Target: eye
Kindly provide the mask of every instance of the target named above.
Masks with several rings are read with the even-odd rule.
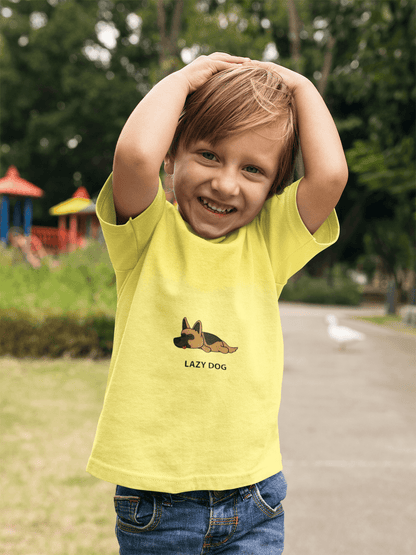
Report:
[[[243,169],[249,173],[257,174],[260,173],[260,170],[257,168],[253,166],[247,166]]]
[[[216,156],[212,153],[208,151],[205,151],[201,153],[202,156],[208,160],[212,161],[215,160],[216,160]]]

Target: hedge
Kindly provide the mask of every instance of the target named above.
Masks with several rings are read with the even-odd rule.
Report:
[[[8,355],[21,358],[26,357],[34,358],[45,357],[57,358],[62,356],[79,357],[84,357],[88,356],[94,358],[109,356],[112,352],[114,324],[114,319],[105,315],[94,315],[81,319],[76,315],[45,316],[37,320],[31,313],[9,310],[0,310],[0,356]]]
[[[281,299],[285,301],[299,302],[328,305],[343,305],[356,306],[360,304],[362,300],[362,288],[347,276],[340,275],[337,271],[330,285],[325,277],[320,278],[312,277],[305,273],[296,279],[289,280],[282,292]]]

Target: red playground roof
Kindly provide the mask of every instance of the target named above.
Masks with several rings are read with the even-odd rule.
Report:
[[[18,196],[31,197],[40,197],[44,194],[43,190],[22,178],[21,178],[19,173],[15,166],[10,166],[5,176],[0,179],[0,194],[6,194]]]
[[[80,186],[75,192],[72,196],[72,198],[79,198],[90,199],[90,197],[88,193],[86,188],[82,186]]]

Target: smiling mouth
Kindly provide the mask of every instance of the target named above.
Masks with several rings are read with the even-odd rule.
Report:
[[[198,197],[198,201],[202,204],[202,206],[212,213],[220,215],[224,215],[229,214],[236,211],[236,208],[232,207],[233,208],[220,208],[216,206],[215,206],[210,202],[201,197]]]

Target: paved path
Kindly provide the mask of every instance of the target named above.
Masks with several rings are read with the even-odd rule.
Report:
[[[286,555],[414,555],[416,551],[416,461],[415,416],[416,336],[395,331],[351,318],[354,314],[364,314],[370,310],[324,307],[281,303],[281,314],[285,343],[285,369],[280,424],[284,471],[289,485],[288,496],[284,504],[286,515]],[[339,351],[326,332],[325,314],[335,314],[341,323],[366,334],[366,340]]]

